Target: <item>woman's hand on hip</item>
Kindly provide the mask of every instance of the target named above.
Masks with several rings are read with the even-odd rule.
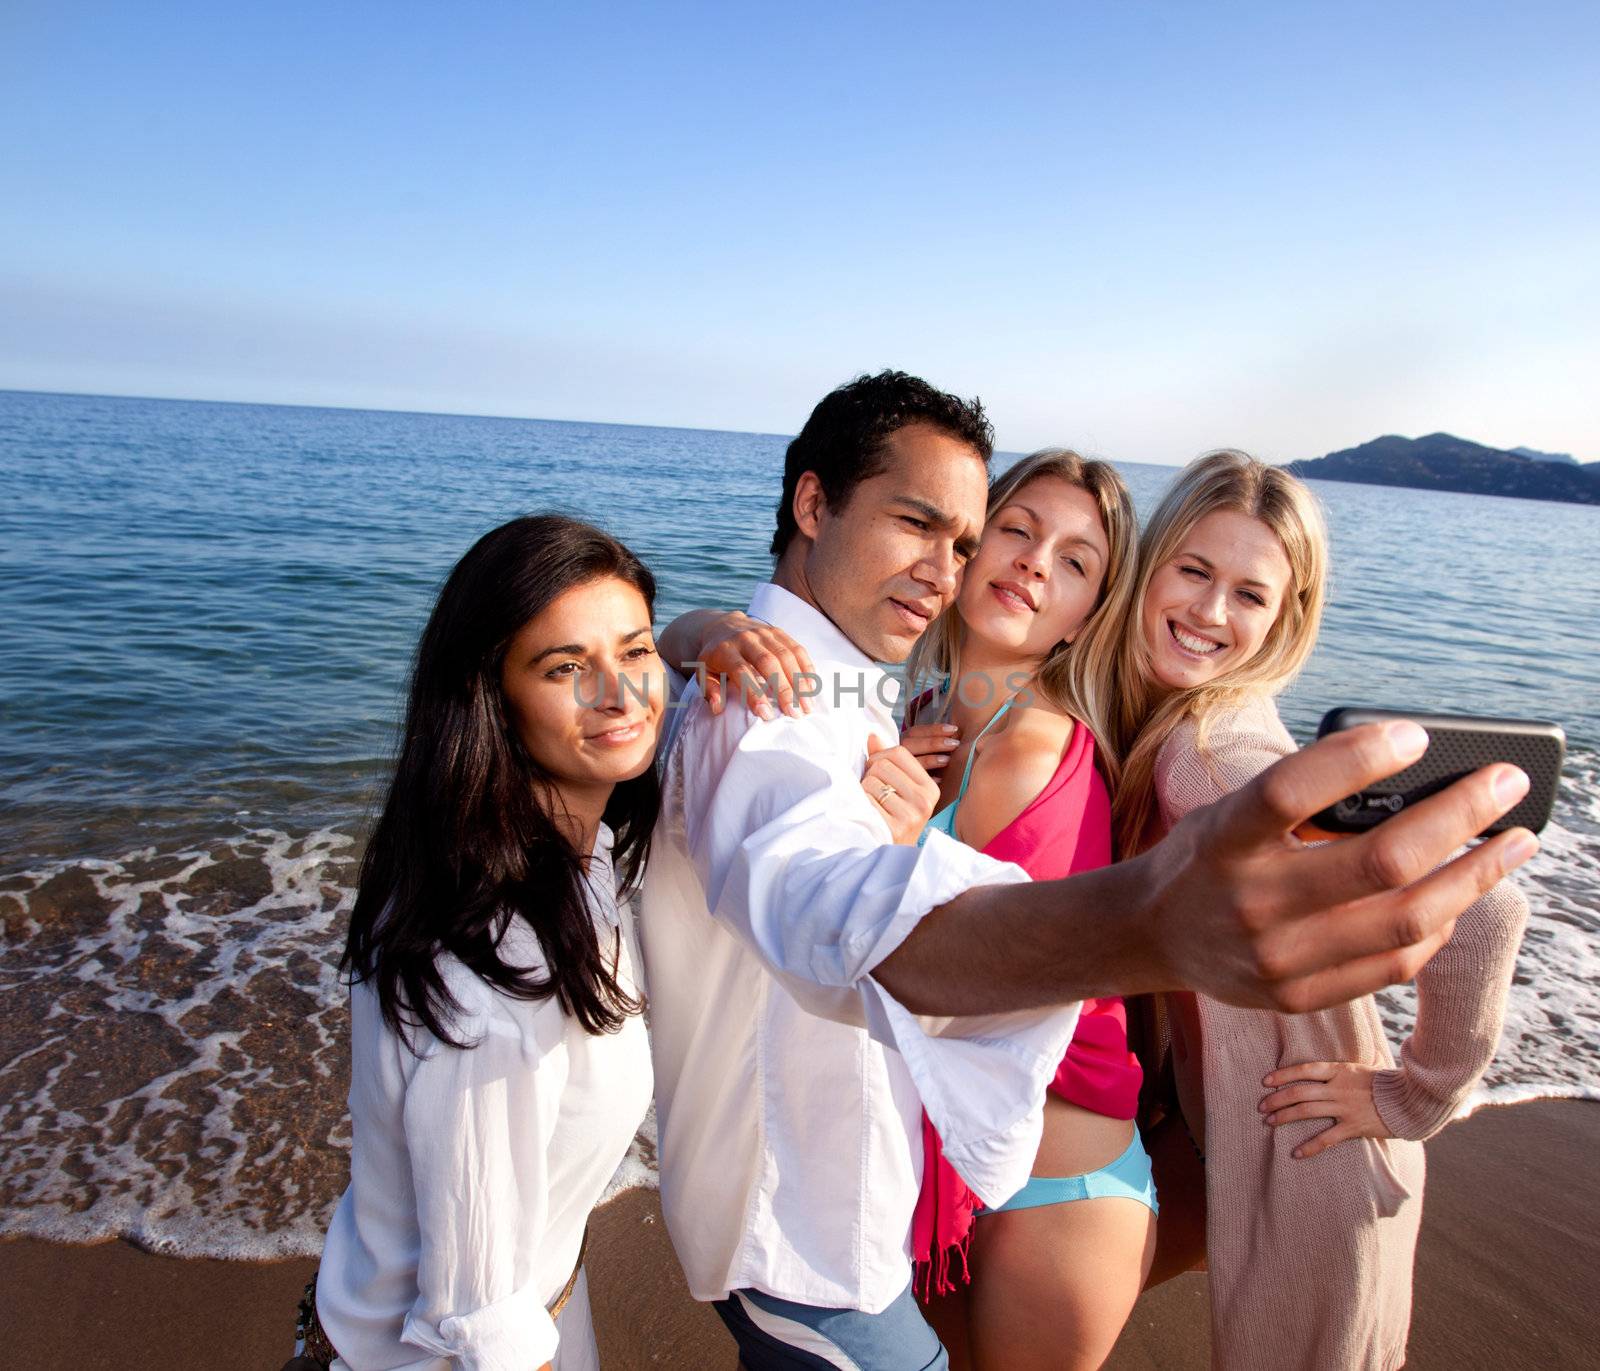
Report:
[[[1270,1091],[1258,1105],[1269,1127],[1307,1119],[1330,1119],[1330,1126],[1293,1150],[1295,1159],[1309,1158],[1348,1139],[1363,1137],[1382,1138],[1393,1137],[1376,1109],[1372,1087],[1379,1068],[1348,1062],[1310,1062],[1280,1068],[1265,1076],[1263,1083]]]
[[[896,844],[914,846],[938,803],[940,790],[919,759],[906,746],[885,747],[874,738],[868,738],[869,757],[860,783],[870,800],[884,813]]]

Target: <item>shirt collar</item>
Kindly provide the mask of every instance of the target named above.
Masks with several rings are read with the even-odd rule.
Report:
[[[820,610],[772,581],[757,586],[747,611],[750,616],[784,630],[808,650],[819,670],[842,667],[860,673],[868,685],[868,697],[875,705],[892,707],[898,699],[901,684],[864,653]]]

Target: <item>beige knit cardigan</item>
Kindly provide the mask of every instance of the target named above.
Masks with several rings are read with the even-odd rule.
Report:
[[[1418,1018],[1396,1067],[1373,998],[1297,1017],[1235,1008],[1201,997],[1172,997],[1173,1061],[1185,1114],[1206,1155],[1207,1236],[1214,1367],[1232,1371],[1390,1371],[1404,1363],[1410,1317],[1412,1269],[1422,1203],[1425,1139],[1442,1129],[1493,1058],[1527,908],[1526,899],[1504,881],[1461,915],[1451,939],[1417,976]],[[1156,781],[1163,826],[1239,787],[1296,747],[1269,697],[1259,697],[1213,721],[1201,750],[1192,721],[1176,728],[1157,756]],[[1385,1068],[1375,1079],[1374,1104],[1393,1138],[1348,1140],[1312,1158],[1295,1160],[1291,1150],[1327,1125],[1310,1119],[1271,1128],[1258,1111],[1264,1075],[1278,1067],[1310,1061],[1355,1061]]]

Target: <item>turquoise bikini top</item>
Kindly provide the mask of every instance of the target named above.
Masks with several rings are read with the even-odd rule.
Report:
[[[973,765],[977,752],[977,743],[1009,709],[1015,700],[1013,695],[1005,701],[975,738],[966,761],[960,786],[956,798],[929,819],[918,839],[919,848],[925,842],[928,832],[935,829],[955,839],[955,826],[958,807],[967,790]]]

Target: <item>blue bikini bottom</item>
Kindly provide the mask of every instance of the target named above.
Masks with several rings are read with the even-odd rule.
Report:
[[[1095,1198],[1120,1197],[1135,1200],[1145,1205],[1154,1213],[1159,1213],[1150,1159],[1136,1131],[1127,1149],[1114,1161],[1092,1172],[1066,1177],[1032,1177],[1020,1191],[1005,1203],[992,1209],[979,1210],[977,1216]]]

